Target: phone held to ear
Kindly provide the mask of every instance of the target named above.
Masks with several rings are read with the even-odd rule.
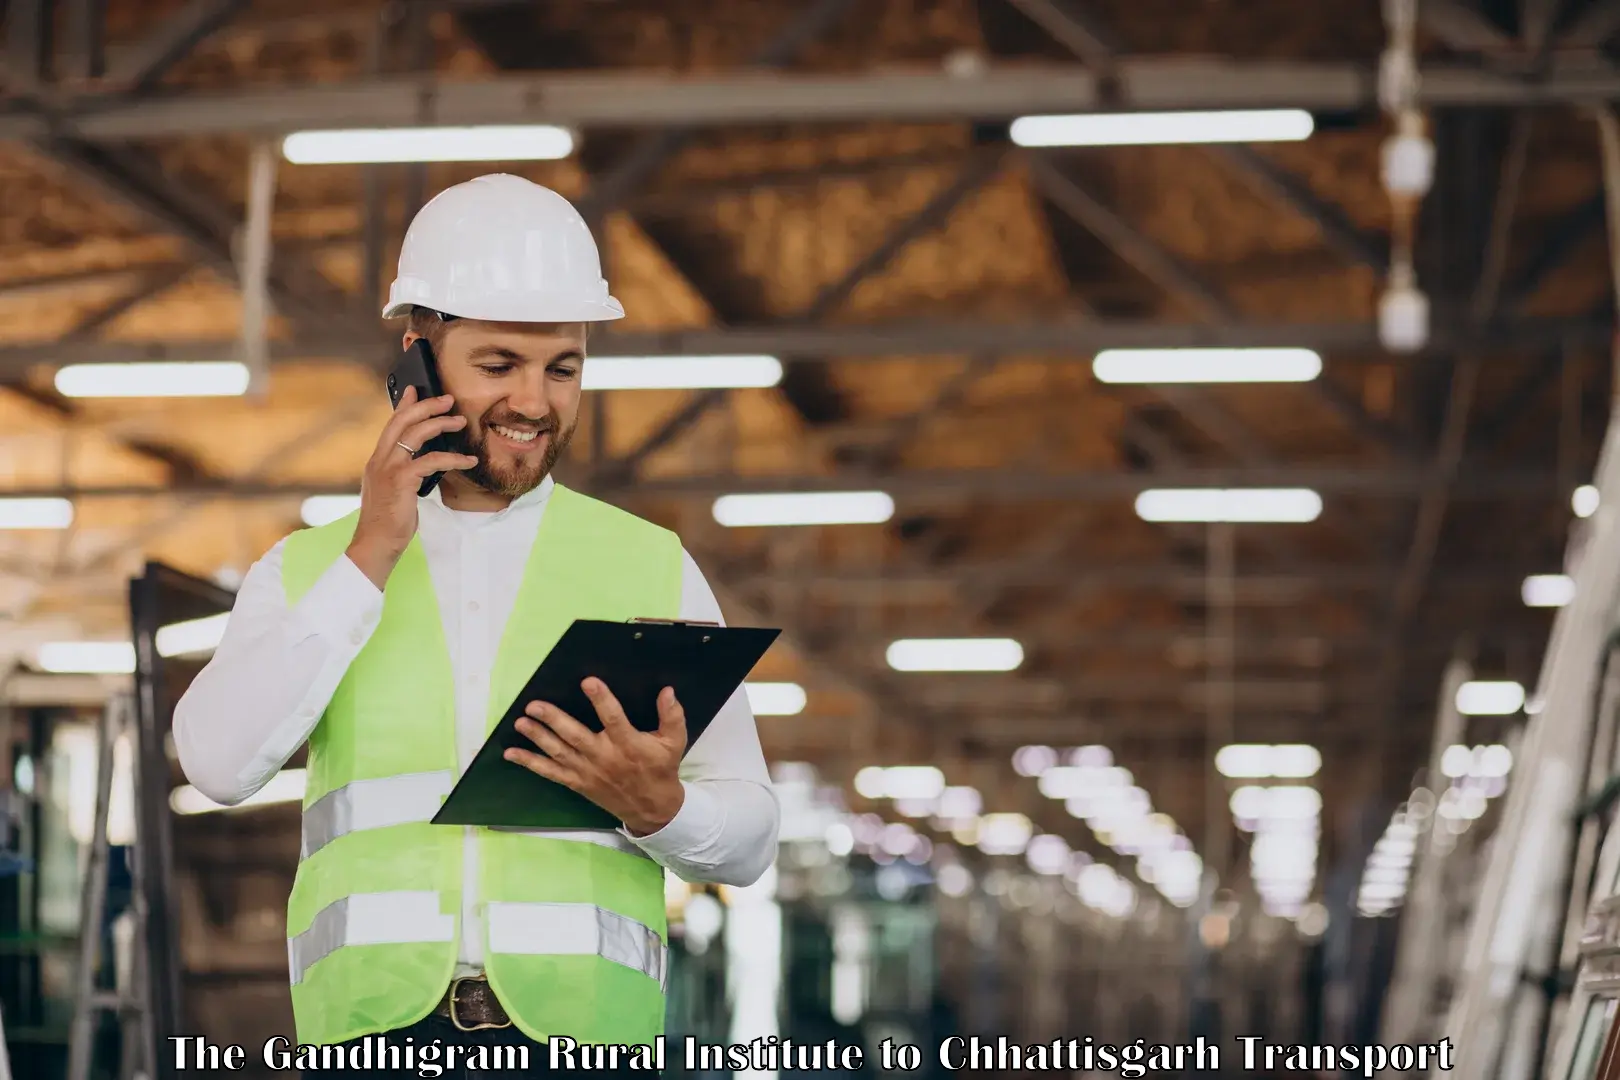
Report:
[[[417,401],[442,396],[444,392],[438,376],[435,357],[426,339],[418,338],[402,354],[387,376],[387,389],[392,407],[397,410],[405,388],[413,386],[417,389]],[[452,450],[448,433],[434,437],[416,451],[415,458],[434,452]],[[421,482],[418,493],[419,497],[427,496],[442,479],[442,473],[432,473]]]

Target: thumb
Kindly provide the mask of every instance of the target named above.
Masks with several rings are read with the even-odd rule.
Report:
[[[661,692],[658,699],[658,709],[660,721],[658,732],[660,737],[681,747],[685,747],[687,736],[684,710],[671,687],[665,687]]]

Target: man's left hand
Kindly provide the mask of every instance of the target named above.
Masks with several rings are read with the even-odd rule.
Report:
[[[515,726],[544,753],[509,748],[504,757],[540,775],[569,787],[619,818],[633,835],[648,835],[662,829],[676,816],[684,801],[684,791],[677,772],[688,741],[684,713],[671,688],[665,687],[658,696],[659,728],[651,733],[638,730],[628,720],[618,700],[600,680],[591,677],[581,684],[604,728],[596,733],[555,706],[541,702],[531,702]]]

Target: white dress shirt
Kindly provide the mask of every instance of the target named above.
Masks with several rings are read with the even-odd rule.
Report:
[[[260,789],[308,738],[352,661],[380,621],[384,594],[346,557],[339,558],[294,606],[288,607],[281,577],[282,541],[246,573],[219,648],[176,706],[172,728],[180,764],[191,784],[217,803],[236,805]],[[486,737],[490,672],[554,482],[550,479],[497,513],[447,509],[437,489],[419,502],[419,537],[435,587],[456,684],[456,717],[460,766],[464,772]],[[780,814],[746,694],[739,688],[692,747],[679,769],[686,798],[675,818],[653,835],[628,838],[650,858],[687,881],[749,885],[759,878],[775,858]],[[475,829],[466,830],[461,946],[458,975],[480,972],[483,962],[482,905],[477,893]],[[723,622],[718,603],[690,554],[685,556],[680,619]]]

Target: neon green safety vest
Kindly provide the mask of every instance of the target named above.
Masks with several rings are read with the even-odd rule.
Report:
[[[438,605],[420,539],[414,537],[387,582],[380,624],[351,665],[309,739],[302,852],[287,910],[291,991],[299,1042],[326,1044],[411,1025],[433,1011],[450,983],[458,957],[464,829],[428,823],[459,776],[453,678]],[[537,1040],[566,1035],[581,1042],[646,1043],[664,1031],[667,946],[663,868],[611,830],[564,834],[478,829],[477,856],[487,978],[519,1030]],[[558,485],[548,501],[490,677],[490,731],[533,671],[574,619],[676,618],[680,602],[683,550],[675,534]],[[284,546],[283,575],[288,602],[294,604],[347,549],[359,515],[292,534]]]

